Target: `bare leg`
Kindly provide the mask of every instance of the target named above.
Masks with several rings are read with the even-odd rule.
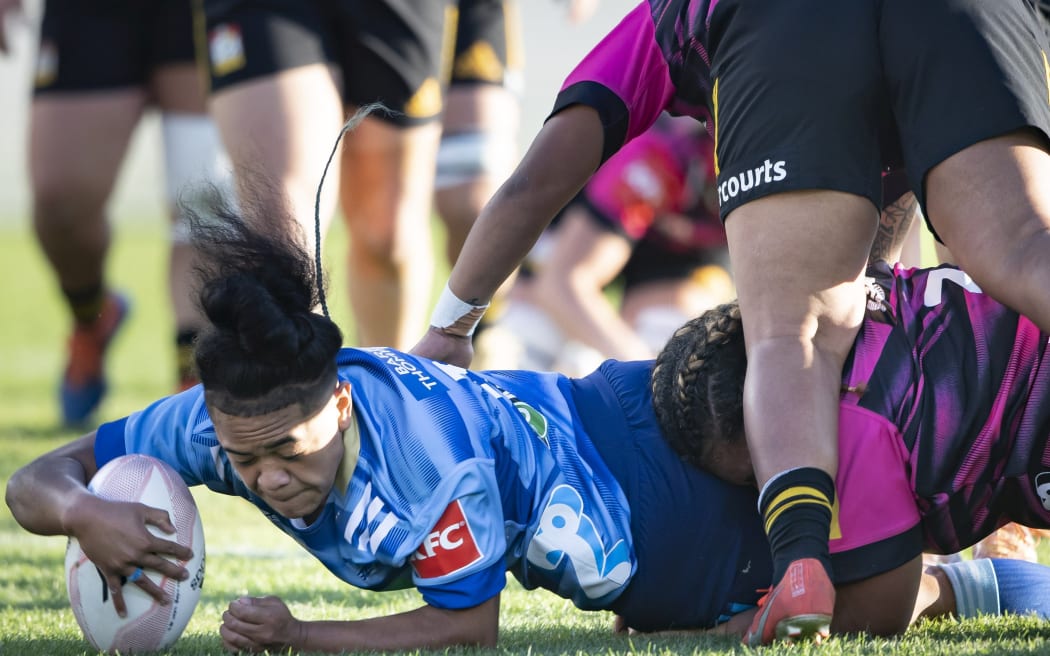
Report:
[[[33,193],[33,221],[38,239],[64,290],[79,290],[102,284],[104,261],[110,241],[110,233],[105,214],[105,205],[111,193],[132,133],[142,113],[146,99],[144,91],[130,89],[103,93],[50,95],[36,98],[32,103],[29,154],[29,162]]]
[[[834,618],[833,631],[837,633],[850,632],[865,632],[876,635],[894,635],[902,632],[920,615],[933,616],[944,613],[936,578],[923,575],[922,556],[918,556],[899,567],[859,582],[838,586]]]
[[[837,470],[838,401],[842,367],[860,325],[865,308],[862,277],[878,223],[877,211],[865,198],[833,191],[804,191],[778,194],[747,203],[730,214],[725,225],[740,303],[748,360],[744,391],[745,427],[756,478],[762,490],[759,503],[773,555],[775,594],[756,617],[746,640],[752,644],[770,641],[773,627],[789,623],[802,634],[822,633],[835,608],[828,543],[834,515],[834,480]],[[805,602],[805,608],[792,609],[792,598]],[[783,590],[790,578],[792,593]]]
[[[270,182],[281,196],[256,199],[266,206],[287,206],[302,227],[308,244],[313,246],[315,198],[322,171],[345,117],[335,77],[326,64],[314,64],[288,70],[219,91],[211,99],[211,109],[234,167],[239,191],[244,197],[246,185],[251,186],[251,197],[266,193]],[[322,235],[327,228],[335,208],[339,175],[339,161],[336,157],[329,171],[320,209]],[[254,184],[262,176],[264,185]]]
[[[68,426],[85,422],[102,401],[107,389],[103,360],[108,345],[123,320],[126,307],[122,300],[107,291],[104,279],[104,266],[111,233],[104,210],[132,134],[145,105],[145,93],[134,88],[89,94],[61,94],[34,99],[31,112],[30,147],[30,171],[34,203],[33,222],[39,242],[54,270],[74,320],[67,361],[60,386],[61,417]]]
[[[1036,321],[1044,331],[1050,327],[1050,295],[1045,288],[1050,270],[1050,194],[1046,186],[1050,178],[1050,162],[1043,140],[1028,132],[1019,132],[976,144],[954,155],[932,169],[927,179],[929,213],[945,244],[938,244],[938,259],[943,262],[957,258],[959,264],[989,294]],[[1032,559],[1037,535],[1025,527],[1007,525],[977,545],[994,553],[1017,534],[1016,549],[1005,554],[1020,559]]]
[[[350,295],[356,321],[359,345],[387,345],[407,350],[424,326],[430,303],[433,272],[430,225],[431,198],[433,190],[434,166],[440,131],[438,123],[402,129],[375,117],[368,117],[352,132],[345,136],[341,197],[350,237],[350,250],[348,263]]]
[[[991,296],[1032,319],[1043,331],[1050,331],[1050,295],[1045,284],[1050,277],[1050,163],[1044,140],[1030,132],[1016,132],[1005,136],[980,142],[960,151],[932,169],[925,180],[928,193],[927,208],[931,221],[960,266]]]
[[[446,255],[450,265],[455,262],[466,236],[482,208],[509,173],[516,161],[516,136],[518,131],[520,108],[514,94],[504,87],[490,84],[461,84],[452,86],[447,94],[443,125],[444,134],[448,136],[476,134],[481,141],[483,169],[477,175],[459,180],[450,180],[448,186],[439,186],[434,193],[436,209],[445,225],[447,234]]]
[[[861,279],[877,222],[876,210],[862,197],[836,192],[797,192],[767,197],[742,206],[729,216],[726,226],[748,349],[749,366],[745,389],[746,426],[757,480],[760,486],[782,470],[803,466],[818,467],[833,476],[837,470],[837,431],[838,397],[842,366],[863,316],[864,298]]]
[[[198,382],[193,363],[193,346],[196,336],[204,322],[194,297],[194,271],[196,260],[192,247],[186,238],[183,211],[178,202],[186,202],[192,208],[205,190],[204,183],[211,183],[224,192],[228,191],[229,163],[222,150],[216,127],[207,113],[205,87],[198,68],[193,62],[159,67],[151,76],[150,85],[153,102],[162,113],[166,167],[166,197],[171,228],[169,267],[169,291],[175,322],[174,336],[178,389],[184,389]]]

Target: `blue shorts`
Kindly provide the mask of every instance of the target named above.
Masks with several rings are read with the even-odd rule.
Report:
[[[743,608],[757,604],[758,588],[768,588],[772,577],[769,547],[756,509],[757,491],[748,487],[733,486],[684,463],[671,449],[660,431],[652,408],[650,388],[651,362],[618,362],[609,360],[590,376],[573,381],[573,395],[585,428],[628,499],[638,569],[626,591],[613,604],[611,609],[625,618],[629,627],[642,631],[710,627]],[[611,416],[610,409],[620,407],[621,416]]]

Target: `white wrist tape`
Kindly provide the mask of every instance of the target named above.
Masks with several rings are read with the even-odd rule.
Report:
[[[446,282],[431,317],[430,324],[451,334],[466,337],[472,336],[489,304],[475,305],[463,301],[454,294]]]

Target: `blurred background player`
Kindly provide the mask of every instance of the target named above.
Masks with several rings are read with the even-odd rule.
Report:
[[[517,3],[510,0],[459,0],[456,14],[455,41],[442,125],[443,129],[437,159],[434,200],[436,209],[446,228],[446,256],[450,264],[454,262],[470,228],[483,206],[516,164],[518,154],[517,139],[520,124],[523,56]]]
[[[691,119],[663,116],[654,126],[607,161],[545,233],[530,254],[512,288],[504,310],[493,326],[477,335],[477,365],[481,368],[526,368],[584,375],[607,357],[624,360],[652,358],[686,320],[733,297],[724,230],[717,214],[717,192],[714,184],[713,143],[703,126]],[[619,280],[622,289],[610,293],[610,286]]]
[[[519,159],[517,141],[521,119],[521,98],[524,91],[522,29],[518,3],[513,0],[459,0],[455,10],[455,45],[449,72],[435,182],[435,208],[447,230],[446,254],[449,264],[454,262],[470,228],[484,205],[512,170]],[[599,0],[569,0],[564,3],[571,23],[579,23],[590,18]]]
[[[212,84],[211,107],[240,182],[261,176],[274,180],[274,197],[259,200],[280,207],[286,203],[307,236],[314,236],[315,199],[318,203],[323,235],[340,200],[350,239],[347,257],[350,296],[358,344],[406,346],[423,324],[431,293],[433,259],[430,237],[430,210],[442,107],[441,56],[452,26],[450,3],[430,0],[203,0]],[[392,111],[372,113],[344,137],[340,154],[333,160],[323,193],[318,200],[318,184],[335,139],[348,114],[373,101],[382,103]]]
[[[162,114],[167,199],[173,222],[170,268],[170,292],[175,316],[179,387],[196,382],[190,365],[193,337],[201,320],[190,298],[191,251],[182,234],[176,202],[185,183],[207,179],[221,184],[226,168],[216,132],[205,112],[204,90],[196,62],[189,0],[79,2],[75,0],[48,0],[44,4],[30,118],[29,156],[34,228],[43,251],[54,272],[73,319],[68,358],[60,388],[62,420],[67,424],[83,424],[97,408],[107,389],[103,358],[107,347],[127,315],[128,301],[107,285],[104,268],[111,235],[105,210],[134,129],[148,107],[156,107]],[[0,6],[5,14],[19,5],[9,0]]]

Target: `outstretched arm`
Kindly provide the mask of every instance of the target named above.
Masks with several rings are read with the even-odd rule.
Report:
[[[184,561],[192,556],[191,551],[175,542],[154,536],[146,527],[153,525],[170,534],[176,532],[166,512],[137,503],[108,501],[95,496],[85,485],[97,471],[94,453],[95,432],[39,457],[16,472],[9,480],[6,491],[6,501],[15,519],[28,531],[42,535],[66,535],[78,539],[85,553],[104,575],[112,593],[115,607],[121,614],[125,609],[121,591],[123,579],[139,567],[158,571],[169,577],[182,580],[189,574],[185,569],[164,557],[169,556]],[[136,585],[159,600],[164,598],[164,592],[147,577],[141,577]]]
[[[435,310],[428,333],[412,350],[415,354],[466,366],[473,355],[469,337],[481,313],[461,322],[468,310],[460,312],[459,307],[483,306],[518,265],[556,214],[579,190],[600,164],[604,141],[602,124],[596,110],[575,104],[553,116],[542,128],[518,167],[487,204],[471,230],[450,275],[448,289],[453,297],[443,296]]]
[[[495,647],[498,633],[499,594],[475,607],[458,610],[439,609],[430,605],[408,612],[356,621],[303,621],[295,619],[282,601],[275,597],[241,598],[231,603],[224,615],[220,631],[225,647],[233,651],[258,652],[291,648],[295,650],[331,652],[391,650],[434,649],[456,646]]]
[[[84,503],[90,504],[94,495],[87,489],[86,484],[97,470],[93,453],[95,434],[92,433],[45,454],[19,470],[11,477],[6,490],[6,502],[17,522],[28,531],[41,535],[72,535],[71,528],[82,515],[77,509]]]

